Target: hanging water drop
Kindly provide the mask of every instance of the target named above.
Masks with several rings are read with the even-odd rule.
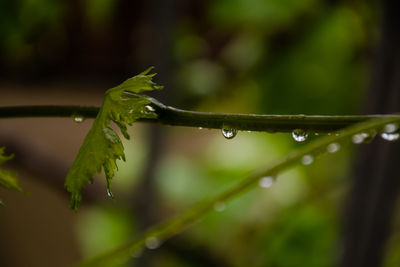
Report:
[[[331,154],[335,153],[340,150],[340,144],[338,143],[332,143],[328,145],[327,148],[328,153],[332,153]]]
[[[111,188],[110,190],[108,187],[107,192],[108,197],[113,198],[114,198],[114,196],[111,190]]]
[[[304,165],[309,165],[313,163],[314,159],[312,155],[304,155],[301,160],[301,163]]]
[[[400,135],[399,133],[391,133],[383,132],[385,133],[381,133],[381,137],[385,140],[390,141],[394,141],[399,139]]]
[[[223,128],[222,131],[223,136],[228,139],[231,139],[235,137],[237,133],[237,130],[232,128]]]
[[[271,176],[264,176],[266,177],[262,177],[259,181],[259,186],[263,188],[268,188],[272,187],[272,186],[275,182],[275,177]]]
[[[355,144],[360,144],[364,142],[369,136],[369,134],[367,133],[359,133],[352,136],[352,142]]]
[[[397,126],[399,125],[392,123],[388,123],[390,124],[386,124],[384,127],[383,131],[386,133],[393,133],[397,131],[399,127]]]
[[[73,118],[74,122],[79,123],[81,123],[86,119],[82,116],[74,116]]]
[[[149,237],[145,240],[145,244],[148,249],[157,249],[161,244],[160,240],[156,237]]]
[[[226,204],[223,202],[216,202],[214,205],[214,210],[218,212],[221,212],[225,210],[226,208]]]
[[[384,127],[384,131],[385,132],[381,133],[381,137],[385,140],[390,141],[394,141],[399,139],[400,135],[399,131],[398,133],[398,128],[399,128],[397,124],[389,123],[391,124],[386,124]]]
[[[152,106],[148,105],[145,106],[145,107],[147,111],[154,112],[155,110]]]
[[[293,129],[292,135],[293,139],[297,142],[303,142],[307,139],[308,135],[308,134],[305,130],[301,129],[295,129],[294,131]]]

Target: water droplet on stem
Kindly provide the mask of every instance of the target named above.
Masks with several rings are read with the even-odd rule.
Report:
[[[301,160],[301,163],[304,165],[309,165],[313,163],[314,159],[312,155],[304,155]]]
[[[263,188],[268,188],[272,187],[272,186],[275,182],[275,177],[271,176],[264,176],[266,177],[262,177],[259,181],[259,186]]]
[[[308,135],[308,134],[305,130],[301,129],[295,129],[294,131],[293,129],[292,135],[293,139],[297,142],[303,142],[307,139]]]
[[[216,202],[214,205],[214,210],[218,212],[221,212],[225,210],[226,208],[226,204],[223,202]]]
[[[331,154],[335,153],[340,150],[340,144],[338,143],[332,143],[328,145],[327,148],[328,153],[332,153]]]
[[[228,139],[230,139],[234,138],[237,134],[237,130],[232,128],[223,128],[222,131],[223,136]]]
[[[73,119],[74,122],[79,123],[81,123],[86,119],[82,116],[74,116]]]
[[[145,240],[145,244],[148,249],[157,249],[161,244],[160,240],[156,237],[149,237]]]

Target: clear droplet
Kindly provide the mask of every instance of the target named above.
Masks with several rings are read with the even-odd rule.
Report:
[[[79,123],[81,123],[86,119],[82,116],[74,116],[73,118],[74,122]]]
[[[259,181],[259,186],[263,188],[268,188],[272,187],[272,186],[275,182],[275,177],[271,176],[264,176],[266,177],[262,177]]]
[[[301,163],[304,165],[309,165],[313,163],[314,159],[312,155],[304,155],[301,160]]]
[[[383,132],[385,133],[381,133],[381,137],[385,140],[390,141],[394,141],[399,139],[400,135],[399,133],[393,133]]]
[[[399,128],[397,124],[391,123],[387,124],[384,127],[383,131],[386,133],[392,133],[396,132]]]
[[[218,212],[221,212],[225,210],[226,208],[226,204],[223,202],[216,202],[214,205],[214,210]]]
[[[293,129],[292,135],[293,139],[297,142],[303,142],[307,139],[308,135],[308,134],[305,130],[301,129],[295,129],[294,131]]]
[[[340,134],[341,133],[337,132],[336,131],[335,136],[340,136]]]
[[[138,250],[134,252],[130,255],[134,258],[137,258],[141,257],[142,253],[143,255],[143,250]]]
[[[111,190],[112,189],[107,189],[107,193],[108,197],[113,198],[114,198],[114,196]]]
[[[160,240],[156,237],[149,237],[145,240],[145,244],[148,249],[157,249],[161,244]]]
[[[332,143],[328,145],[327,148],[328,153],[332,153],[331,154],[335,153],[340,150],[340,144],[338,143]]]
[[[202,127],[197,128],[200,130],[201,130],[204,128]]]
[[[319,136],[319,133],[317,132],[314,133],[315,136]]]
[[[223,136],[228,139],[231,139],[235,137],[237,133],[237,130],[232,128],[223,128],[222,131]]]
[[[399,139],[400,135],[400,134],[398,131],[399,128],[397,124],[391,123],[390,124],[386,124],[384,127],[384,131],[385,132],[381,133],[381,137],[385,140],[390,141],[394,141]]]
[[[352,142],[355,144],[360,144],[364,142],[369,136],[369,134],[367,133],[359,133],[352,136]]]
[[[154,112],[155,110],[152,106],[148,105],[145,106],[145,107],[147,111]]]

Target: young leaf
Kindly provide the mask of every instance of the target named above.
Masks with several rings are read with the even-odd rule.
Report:
[[[110,183],[117,167],[116,160],[119,159],[125,160],[124,149],[121,140],[112,127],[111,122],[113,122],[120,128],[121,132],[126,139],[130,139],[127,130],[127,125],[132,125],[133,122],[140,118],[156,118],[157,116],[153,109],[146,106],[151,103],[146,96],[135,94],[146,91],[163,89],[152,81],[155,74],[147,75],[151,68],[144,72],[127,80],[120,85],[110,89],[106,92],[103,103],[95,120],[83,143],[73,164],[67,175],[65,185],[66,189],[71,193],[71,200],[70,205],[72,209],[76,210],[80,204],[82,196],[81,192],[86,182],[93,183],[93,175],[98,172],[103,168],[106,178],[108,192],[112,196]]]
[[[23,189],[19,186],[17,178],[15,173],[11,171],[0,169],[0,186],[5,188],[8,189],[13,189],[18,191],[23,192]],[[0,165],[13,158],[13,155],[6,156],[5,153],[5,148],[1,146],[0,151]]]

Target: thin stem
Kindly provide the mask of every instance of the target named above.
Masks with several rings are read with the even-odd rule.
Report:
[[[126,261],[132,254],[137,252],[144,248],[149,237],[159,242],[163,242],[169,238],[181,232],[189,226],[202,218],[219,203],[224,203],[240,195],[253,188],[258,182],[260,178],[267,176],[277,176],[301,160],[306,155],[310,155],[314,157],[326,153],[327,146],[335,142],[340,143],[348,142],[353,135],[362,132],[366,132],[382,128],[385,124],[392,123],[398,123],[400,118],[384,118],[380,119],[372,120],[353,125],[339,132],[339,135],[326,136],[293,151],[284,157],[270,163],[263,168],[259,169],[224,191],[191,207],[176,217],[162,223],[149,229],[136,239],[121,246],[87,260],[78,265],[87,267],[92,266],[109,266],[117,263]]]
[[[290,132],[296,129],[301,129],[316,132],[333,132],[359,122],[374,118],[400,118],[400,115],[381,115],[329,116],[313,115],[309,116],[303,115],[269,115],[247,114],[220,113],[189,111],[167,106],[159,102],[155,99],[149,98],[155,111],[158,115],[158,119],[138,119],[142,122],[159,123],[166,125],[177,126],[198,127],[214,129],[229,128],[233,128],[239,130],[277,132]],[[88,118],[95,118],[99,110],[99,107],[67,106],[52,106],[20,106],[0,107],[0,118],[39,117],[69,117],[80,116]]]

